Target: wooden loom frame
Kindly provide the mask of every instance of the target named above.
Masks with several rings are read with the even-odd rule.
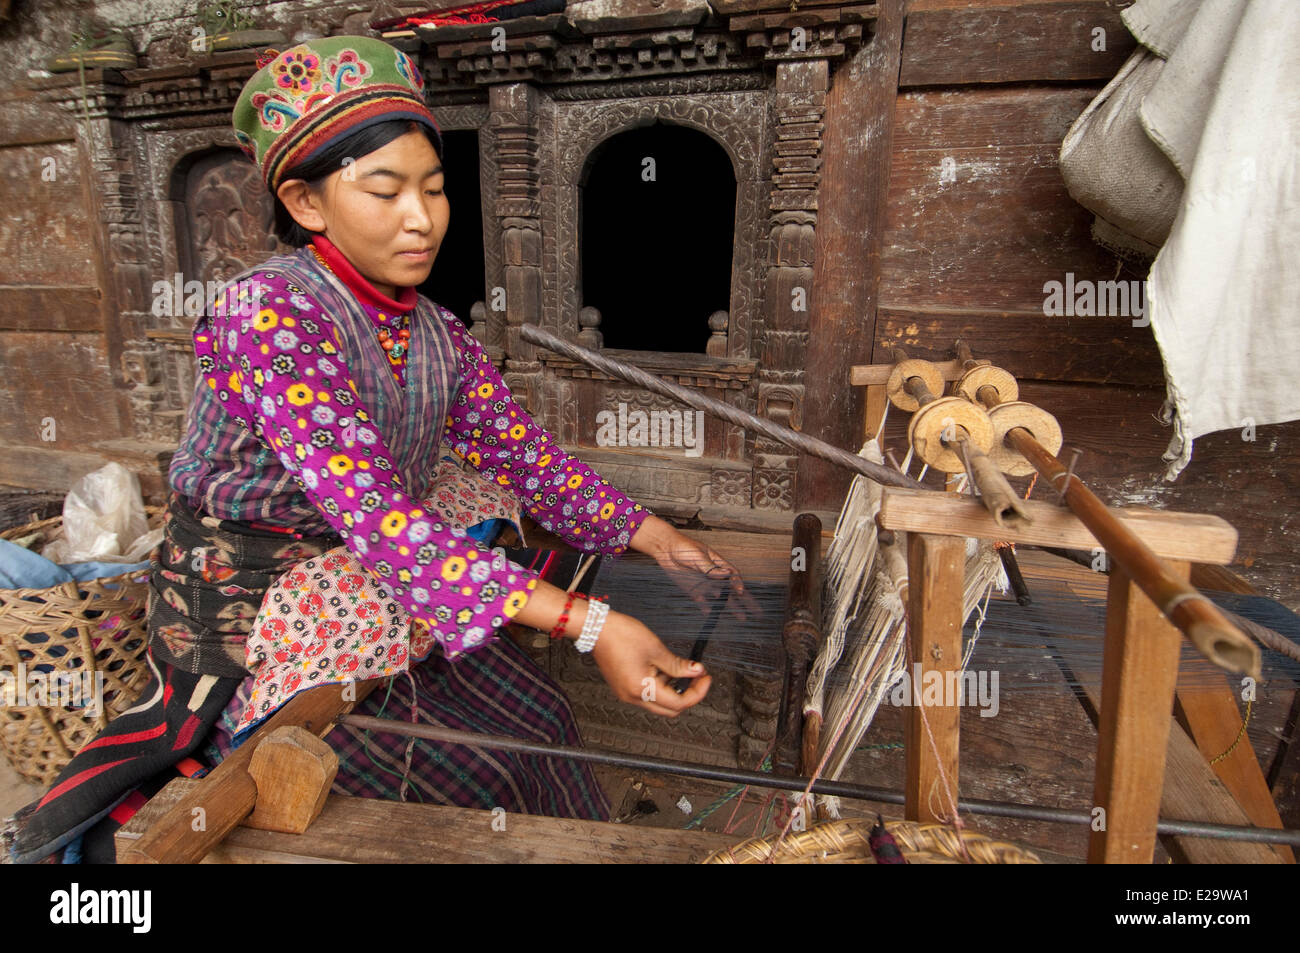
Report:
[[[1229,682],[1217,688],[1177,689],[1181,634],[1117,565],[1109,579],[1101,699],[1091,698],[1101,717],[1093,803],[1108,819],[1119,806],[1120,826],[1091,832],[1089,862],[1151,862],[1168,751],[1186,763],[1197,753],[1172,745],[1170,715],[1176,710],[1206,760],[1210,750],[1223,751],[1225,732],[1231,738],[1241,720]],[[921,647],[938,645],[947,658],[961,660],[961,548],[952,539],[973,535],[986,540],[1092,551],[1100,547],[1090,531],[1065,509],[1049,504],[1025,502],[1034,523],[1017,531],[999,527],[978,504],[917,499],[917,492],[883,487],[880,527],[929,534],[930,541],[908,545],[909,578],[924,579],[924,593],[912,589],[909,613],[912,627],[920,619],[928,634],[909,629],[912,658],[921,660],[924,672],[936,667]],[[1197,566],[1227,566],[1236,554],[1237,532],[1229,523],[1215,516],[1111,508],[1185,581]],[[942,712],[935,763],[922,763],[915,751],[924,729],[919,708],[912,707],[905,722],[907,820],[936,820],[929,801],[921,798],[946,776],[957,786],[958,709]],[[1211,761],[1211,766],[1251,823],[1281,829],[1281,819],[1243,728],[1244,747],[1235,759]],[[850,367],[850,384],[865,387],[864,441],[880,433],[889,403],[887,386],[894,364]],[[960,379],[969,365],[960,358],[930,362],[947,385]],[[935,504],[932,518],[918,518],[917,503]],[[1276,847],[1278,859],[1294,863],[1290,848]],[[1210,850],[1203,860],[1234,860]],[[948,577],[947,586],[935,586],[934,573]],[[953,492],[956,484],[949,476],[944,487]]]
[[[1207,704],[1195,704],[1176,689],[1181,634],[1118,567],[1109,584],[1094,803],[1105,820],[1090,833],[1090,862],[1150,862],[1153,857],[1174,704],[1200,714],[1203,725],[1236,708],[1229,691]],[[320,738],[378,682],[357,686],[349,699],[345,686],[320,686],[291,699],[203,782],[186,782],[180,801],[146,830],[123,828],[117,840],[125,862],[197,862],[238,825],[304,835],[324,807],[338,761]],[[1087,550],[1099,545],[1087,528],[1067,510],[1044,502],[1027,503],[1033,524],[1017,531],[997,526],[982,505],[967,497],[885,486],[879,524],[884,529],[908,532],[909,592],[909,638],[912,656],[924,673],[957,671],[961,657],[964,538],[968,537]],[[912,706],[906,717],[905,817],[912,821],[940,820],[932,794],[943,787],[956,799],[959,757],[959,706]],[[1237,533],[1229,523],[1214,516],[1133,510],[1115,512],[1186,579],[1193,563],[1226,566],[1236,553]],[[892,366],[853,367],[850,383],[867,386],[866,436],[874,436],[886,402],[885,381]],[[383,802],[366,805],[365,811],[394,820],[411,812],[450,812],[462,818],[489,813]],[[1282,827],[1266,787],[1263,793],[1272,817],[1255,799],[1249,819],[1261,826]],[[530,817],[528,823],[544,831],[549,823],[619,827],[619,838],[629,837],[627,826]],[[946,382],[959,378],[964,366],[960,360],[936,363]],[[195,811],[203,811],[203,831],[194,831]],[[1240,801],[1249,785],[1233,787]],[[654,837],[671,838],[675,832],[656,831]],[[783,738],[783,749],[793,749],[792,739]],[[629,859],[645,862],[644,851]],[[690,838],[718,837],[694,832]]]
[[[204,780],[173,782],[161,800],[174,806],[147,825],[129,825],[117,835],[120,862],[199,862],[239,826],[299,835],[288,840],[301,846],[290,852],[283,837],[276,840],[276,855],[297,860],[313,857],[313,840],[335,841],[354,828],[343,815],[355,811],[370,819],[369,831],[407,831],[412,824],[438,830],[463,829],[477,849],[520,851],[519,839],[482,840],[493,819],[492,812],[327,796],[338,760],[320,738],[381,680],[350,686],[332,685],[309,689],[290,700]],[[1118,569],[1110,577],[1094,805],[1105,810],[1106,827],[1090,834],[1090,862],[1150,862],[1153,856],[1176,687],[1181,635]],[[965,536],[1088,550],[1096,540],[1071,513],[1049,502],[1029,502],[1033,522],[1022,532],[999,528],[982,506],[971,498],[889,487],[884,492],[880,521],[882,528],[909,533],[909,576],[916,581],[909,594],[909,640],[922,672],[955,670],[962,656],[962,579]],[[721,835],[510,815],[511,830],[521,827],[552,850],[590,850],[598,840],[614,854],[635,862],[702,856],[731,842]],[[947,782],[956,790],[959,767],[959,707],[911,707],[906,715],[905,818],[918,821],[937,820],[945,802],[933,795]],[[1190,573],[1191,560],[1220,566],[1230,562],[1236,550],[1237,532],[1219,517],[1151,511],[1118,512],[1163,557]],[[214,854],[236,860],[266,858],[246,843]]]

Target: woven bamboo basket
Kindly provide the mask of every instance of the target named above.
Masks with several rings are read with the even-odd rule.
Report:
[[[113,719],[131,707],[147,681],[147,622],[149,573],[147,569],[83,582],[71,581],[49,588],[0,589],[0,671],[10,676],[0,680],[0,751],[18,774],[30,782],[47,788],[76,753]],[[29,675],[41,669],[50,669],[42,681],[47,692],[44,705],[14,706],[20,663],[29,677],[21,701],[35,694]],[[62,534],[62,515],[3,531],[0,536],[11,541],[41,531],[48,542]],[[95,689],[102,674],[102,705],[86,707],[85,688]],[[162,524],[163,508],[145,507],[151,531]],[[49,703],[72,700],[76,704],[61,707]]]
[[[752,839],[711,854],[703,863],[764,863],[801,864],[846,863],[875,864],[869,845],[869,833],[875,822],[868,818],[846,818],[822,823],[780,839],[779,835]],[[1042,862],[1034,853],[1012,844],[993,840],[984,835],[963,829],[960,833],[949,825],[886,820],[885,825],[909,864],[1038,864]]]

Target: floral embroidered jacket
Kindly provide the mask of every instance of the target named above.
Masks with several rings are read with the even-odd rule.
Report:
[[[278,256],[232,280],[211,312],[196,321],[193,334],[199,371],[185,439],[170,465],[170,486],[211,515],[318,534],[334,531],[406,612],[433,632],[449,658],[487,642],[526,602],[538,576],[492,553],[424,503],[442,440],[486,478],[514,492],[537,523],[586,552],[621,553],[649,513],[564,450],[518,405],[480,345],[450,312],[407,287],[394,300],[379,293],[327,239],[320,236],[291,255]],[[381,327],[397,342],[403,326],[409,330],[409,350],[396,357],[378,344]]]

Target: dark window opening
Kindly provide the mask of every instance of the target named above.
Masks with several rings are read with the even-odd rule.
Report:
[[[597,148],[580,192],[580,305],[599,309],[605,348],[703,353],[710,335],[707,318],[715,311],[729,310],[736,192],[734,171],[725,150],[707,134],[684,127],[658,123],[617,134]]]
[[[449,226],[429,276],[419,289],[423,294],[454,313],[468,329],[471,322],[470,310],[474,303],[485,299],[485,270],[478,140],[477,130],[442,130],[445,155],[440,157],[444,170],[444,186],[450,209]]]

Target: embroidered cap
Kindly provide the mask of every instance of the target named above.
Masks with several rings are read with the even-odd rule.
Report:
[[[377,38],[344,35],[307,41],[281,52],[269,50],[258,60],[260,69],[246,82],[233,111],[233,129],[242,150],[255,161],[268,187],[274,192],[292,169],[345,136],[379,122],[405,118],[420,122],[433,131],[439,155],[443,152],[439,126],[423,100],[423,79],[416,64],[406,53]]]

